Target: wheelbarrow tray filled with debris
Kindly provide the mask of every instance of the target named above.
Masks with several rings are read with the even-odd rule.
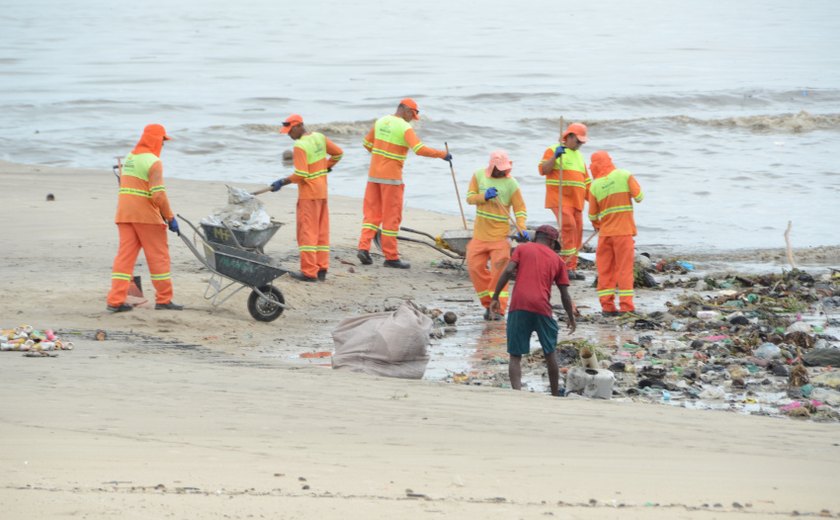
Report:
[[[243,230],[229,227],[223,222],[218,225],[210,224],[202,222],[201,226],[205,237],[208,242],[247,249],[251,249],[262,253],[264,247],[283,224],[272,220],[268,228],[260,230]]]
[[[200,230],[184,217],[178,214],[178,218],[186,223],[193,229],[196,239],[194,244],[183,232],[181,238],[190,250],[212,274],[204,296],[216,308],[242,289],[249,287],[252,291],[248,299],[248,309],[253,318],[260,321],[272,321],[281,315],[285,307],[285,300],[280,289],[273,285],[273,281],[289,271],[278,265],[270,256],[243,246],[234,233],[229,236],[234,245],[228,245],[211,240],[206,229]],[[256,230],[253,237],[249,231],[239,230],[245,242],[251,244],[259,244],[260,250],[281,225],[279,223],[262,243],[259,242],[265,237],[264,230]],[[236,285],[240,285],[221,298],[221,294]]]

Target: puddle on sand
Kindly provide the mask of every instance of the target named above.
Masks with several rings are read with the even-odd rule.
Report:
[[[507,353],[505,321],[488,322],[483,319],[483,309],[477,301],[469,304],[462,303],[455,307],[450,303],[442,303],[436,307],[456,312],[459,316],[455,330],[438,339],[434,339],[429,349],[430,360],[423,379],[461,383],[468,379],[488,385],[509,388],[508,369],[509,357]],[[585,339],[592,343],[618,346],[636,337],[639,332],[620,327],[616,322],[595,323],[579,323],[575,335],[569,335],[564,323],[560,323],[558,342],[567,339]],[[548,392],[548,379],[544,370],[532,371],[523,369],[522,376],[523,389],[538,392]],[[575,302],[588,314],[593,305],[598,306],[597,297],[579,299]],[[535,354],[541,347],[534,333],[531,338],[531,352]],[[658,298],[651,306],[662,305]],[[559,301],[559,295],[554,295],[553,300]],[[555,316],[561,311],[555,309]]]

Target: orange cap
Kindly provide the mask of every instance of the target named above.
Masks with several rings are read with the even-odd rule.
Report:
[[[414,111],[413,115],[413,119],[418,120],[420,119],[418,105],[413,99],[409,98],[405,98],[400,101],[400,104],[409,108]]]
[[[297,114],[292,114],[282,123],[282,127],[280,129],[280,134],[288,134],[292,127],[303,124],[303,120],[301,116]]]
[[[607,175],[616,169],[609,154],[606,151],[600,150],[592,154],[590,168],[594,178],[598,178]]]
[[[581,123],[572,123],[565,129],[562,135],[562,138],[564,141],[569,134],[574,134],[581,143],[587,143],[587,129],[585,125]]]
[[[144,129],[143,134],[154,137],[161,137],[165,140],[171,140],[171,137],[166,133],[165,129],[162,125],[158,124],[148,124]]]

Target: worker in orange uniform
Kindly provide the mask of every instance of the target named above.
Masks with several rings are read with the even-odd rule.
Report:
[[[587,127],[580,123],[572,123],[562,133],[560,142],[547,148],[539,165],[539,173],[545,177],[546,188],[545,207],[551,210],[561,223],[561,248],[560,255],[566,263],[569,273],[569,278],[575,280],[585,280],[584,274],[576,272],[579,250],[582,244],[584,203],[586,199],[591,181],[586,169],[584,156],[579,150],[582,145],[587,142]],[[558,195],[562,184],[562,198]],[[562,180],[560,173],[562,169]]]
[[[596,263],[598,275],[597,292],[604,315],[611,316],[636,310],[633,302],[634,290],[634,237],[637,233],[633,213],[633,201],[640,203],[644,197],[640,185],[629,171],[615,168],[610,155],[605,151],[597,151],[592,155],[590,168],[594,178],[589,195],[589,217],[595,228],[600,231],[596,253]],[[619,300],[619,310],[615,306],[615,296],[617,292]]]
[[[452,154],[425,146],[416,135],[409,122],[420,119],[417,103],[413,99],[407,98],[400,101],[395,113],[378,119],[363,140],[363,145],[372,155],[363,206],[363,221],[357,256],[363,265],[372,265],[372,259],[369,252],[371,241],[381,228],[381,246],[385,257],[384,266],[388,267],[406,269],[410,268],[410,264],[400,259],[397,244],[397,237],[402,218],[404,187],[402,176],[403,164],[410,148],[416,155],[443,159],[451,162]]]
[[[491,153],[488,166],[477,170],[471,178],[466,197],[467,204],[476,205],[476,214],[473,237],[467,246],[466,259],[469,275],[481,304],[485,309],[484,320],[501,320],[506,310],[509,295],[507,285],[502,289],[499,296],[500,308],[498,312],[491,313],[489,309],[492,295],[499,278],[510,260],[510,252],[508,215],[512,205],[520,238],[526,241],[530,238],[525,230],[527,211],[518,183],[511,175],[512,164],[506,151],[498,150]]]
[[[170,260],[166,232],[166,228],[180,236],[178,222],[170,207],[163,179],[163,168],[160,156],[164,142],[170,139],[163,126],[155,123],[146,126],[137,145],[125,158],[120,173],[120,184],[115,222],[119,231],[119,249],[113,264],[111,288],[107,298],[107,311],[112,312],[123,312],[132,310],[132,305],[125,302],[133,274],[133,269],[140,249],[144,250],[156,296],[155,310],[182,310],[184,306],[172,303],[173,291],[170,269]]]
[[[294,141],[293,161],[295,173],[272,183],[272,191],[278,191],[285,185],[292,183],[298,184],[297,220],[297,239],[300,256],[300,273],[290,273],[293,278],[308,282],[325,281],[329,265],[329,215],[327,199],[327,174],[342,158],[343,150],[322,134],[306,130],[301,115],[293,114],[283,122],[280,133],[289,135]]]

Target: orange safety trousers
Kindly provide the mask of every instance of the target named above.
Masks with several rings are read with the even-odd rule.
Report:
[[[397,185],[368,182],[364,196],[363,211],[363,222],[361,234],[358,246],[359,250],[369,251],[371,242],[377,232],[381,229],[381,247],[386,260],[398,260],[399,256],[397,244],[397,237],[401,223],[403,206],[404,184]]]
[[[582,245],[583,227],[583,222],[582,211],[568,206],[563,206],[561,220],[561,250],[560,254],[569,270],[576,270],[578,261],[578,254]],[[558,208],[551,208],[556,218],[558,217]]]
[[[596,253],[596,264],[598,275],[597,292],[603,312],[616,312],[615,301],[615,295],[619,295],[619,312],[628,312],[636,310],[633,302],[634,290],[634,265],[635,253],[633,236],[630,235],[599,237]]]
[[[156,292],[156,303],[168,303],[172,301],[173,291],[170,269],[170,259],[167,241],[167,228],[165,224],[129,223],[117,223],[119,234],[119,244],[118,251],[113,264],[111,288],[107,298],[107,305],[116,307],[124,303],[133,277],[133,269],[140,250],[143,249],[150,273],[152,282]]]
[[[297,203],[297,239],[300,255],[301,272],[307,277],[315,278],[320,270],[326,271],[329,266],[329,215],[327,199],[299,199]]]
[[[489,308],[496,286],[500,277],[510,260],[510,245],[506,239],[495,241],[485,241],[473,239],[468,243],[466,254],[466,261],[469,275],[481,304],[485,308]],[[508,285],[505,286],[500,293],[499,301],[500,305],[499,314],[505,314],[509,298]]]

